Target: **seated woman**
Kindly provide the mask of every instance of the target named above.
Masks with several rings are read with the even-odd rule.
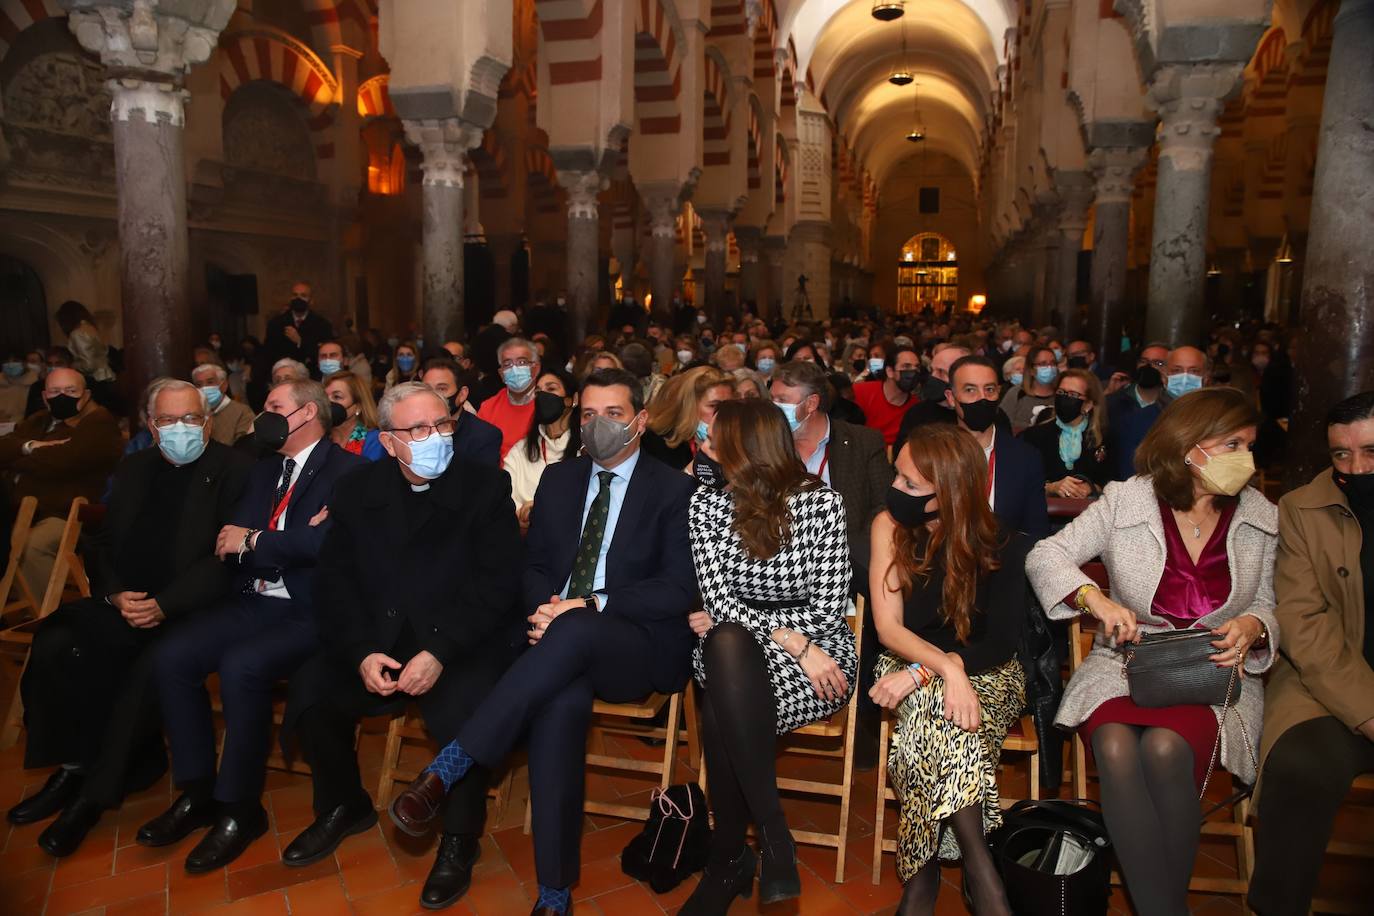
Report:
[[[877,705],[898,711],[888,763],[891,782],[901,798],[897,861],[898,875],[905,886],[899,912],[905,916],[933,913],[940,888],[940,859],[961,859],[977,914],[1010,914],[1005,892],[983,835],[1001,824],[997,772],[1002,743],[1025,705],[1025,674],[1016,655],[1026,611],[1024,561],[1030,543],[1025,536],[1004,530],[987,505],[987,463],[975,439],[952,424],[927,424],[916,429],[897,454],[895,480],[886,497],[887,510],[873,519],[870,588],[876,632],[886,650],[879,658],[871,697]]]
[[[688,471],[720,403],[735,398],[734,378],[713,366],[697,366],[671,376],[648,406],[648,415],[642,446],[646,453],[674,467]]]
[[[746,365],[756,371],[766,380],[770,379],[774,370],[779,363],[779,357],[782,351],[778,344],[769,338],[755,341],[750,349]]]
[[[1258,788],[1258,849],[1247,903],[1260,916],[1308,914],[1336,816],[1356,776],[1374,770],[1374,588],[1374,390],[1341,401],[1327,413],[1326,434],[1333,467],[1282,498],[1279,505],[1279,543],[1274,580],[1277,609],[1285,646],[1266,687],[1261,759],[1263,777]]]
[[[748,824],[755,824],[761,852],[760,901],[765,904],[801,895],[794,845],[780,804],[775,771],[775,737],[832,714],[847,704],[858,668],[854,639],[845,617],[851,572],[842,498],[809,474],[798,457],[783,412],[761,398],[721,402],[710,429],[724,476],[723,488],[702,486],[693,495],[689,512],[689,537],[705,609],[688,618],[700,640],[694,658],[696,677],[702,688],[701,723],[709,793],[716,820],[706,872],[681,911],[685,916],[720,916],[736,897],[751,893],[757,858],[745,842]]]
[[[1104,817],[1137,912],[1145,916],[1187,913],[1188,887],[1199,842],[1200,792],[1213,759],[1245,783],[1254,783],[1263,707],[1263,685],[1258,678],[1274,661],[1278,635],[1272,581],[1276,545],[1277,509],[1248,483],[1255,471],[1251,453],[1259,417],[1254,407],[1234,388],[1206,388],[1169,403],[1136,452],[1136,477],[1108,486],[1100,499],[1059,533],[1037,544],[1027,559],[1027,576],[1051,619],[1069,619],[1085,612],[1100,620],[1092,651],[1067,685],[1055,723],[1079,731],[1096,759]],[[1119,646],[1144,634],[1192,628],[1213,632],[1214,665],[1239,668],[1255,677],[1243,678],[1231,712],[1196,704],[1141,708],[1130,697]],[[1080,568],[1098,556],[1106,564],[1113,596],[1110,600]]]
[[[576,401],[577,386],[569,374],[558,368],[543,368],[536,382],[536,404],[534,421],[524,440],[509,450],[502,465],[511,478],[512,498],[517,509],[517,516],[523,527],[528,524],[528,517],[539,482],[546,467],[567,457],[575,457],[581,449],[580,426],[571,422]],[[551,408],[555,404],[562,407],[555,417]]]
[[[1111,466],[1105,445],[1107,415],[1100,381],[1090,370],[1070,368],[1060,375],[1055,393],[1053,412],[1042,412],[1039,422],[1023,431],[1020,437],[1039,452],[1044,466],[1047,495],[1077,499],[1088,498],[1098,493],[1111,478]]]
[[[1059,370],[1054,351],[1048,347],[1033,347],[1025,358],[1023,366],[1023,380],[1021,385],[1008,390],[1001,401],[1000,408],[1010,421],[1013,430],[1019,431],[1034,424],[1039,414],[1047,410],[1053,412],[1056,386]]]
[[[420,381],[421,372],[418,355],[420,348],[412,341],[405,341],[395,346],[392,368],[385,374],[385,388],[389,389],[400,383],[416,381]]]
[[[367,382],[351,371],[341,371],[332,374],[324,389],[331,405],[331,429],[330,436],[334,443],[344,450],[372,461],[378,461],[385,453],[379,438],[377,409]]]

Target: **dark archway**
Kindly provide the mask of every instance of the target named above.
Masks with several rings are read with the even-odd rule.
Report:
[[[0,253],[0,351],[22,354],[28,350],[46,348],[50,343],[48,312],[45,294],[40,277],[26,262]]]

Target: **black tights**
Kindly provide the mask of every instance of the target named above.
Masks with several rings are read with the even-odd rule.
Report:
[[[946,826],[953,829],[959,844],[966,885],[973,902],[973,912],[981,916],[1010,916],[1011,912],[1000,877],[997,872],[983,830],[982,807],[980,803],[964,807],[945,820]],[[905,885],[897,916],[923,916],[934,913],[941,882],[940,861],[933,857]]]
[[[748,825],[752,821],[762,834],[779,835],[786,827],[776,783],[776,704],[763,650],[749,631],[737,624],[728,622],[716,625],[707,636],[702,652],[707,688],[702,694],[701,715],[709,794],[715,819],[710,861],[721,866],[738,855],[745,843]]]
[[[1172,729],[1111,723],[1098,727],[1091,740],[1100,780],[1104,818],[1133,902],[1139,916],[1171,916],[1188,911],[1187,893],[1200,839],[1201,809],[1193,773],[1193,751],[1185,739]]]

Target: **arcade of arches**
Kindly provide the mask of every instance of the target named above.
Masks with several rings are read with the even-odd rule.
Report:
[[[328,317],[444,340],[505,307],[566,292],[574,336],[598,324],[617,289],[665,310],[675,295],[690,295],[715,314],[752,302],[766,314],[788,308],[803,274],[818,318],[848,302],[891,310],[978,308],[1090,336],[1105,354],[1121,338],[1196,341],[1213,321],[1257,317],[1302,327],[1297,426],[1314,427],[1316,410],[1374,381],[1370,251],[1374,246],[1374,0],[909,0],[900,19],[874,19],[871,0],[483,0],[0,0],[0,264],[7,282],[3,326],[21,347],[61,338],[31,314],[72,298],[91,304],[109,340],[124,345],[133,380],[175,369],[205,332],[254,333],[282,303],[292,280],[309,279]]]

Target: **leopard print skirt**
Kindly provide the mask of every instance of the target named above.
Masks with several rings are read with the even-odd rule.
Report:
[[[898,876],[906,884],[930,859],[957,860],[961,855],[953,831],[943,829],[945,819],[970,805],[981,804],[985,835],[1002,824],[997,772],[1002,745],[1011,726],[1018,720],[1025,705],[1025,674],[1017,658],[969,678],[981,704],[981,723],[977,732],[967,732],[943,717],[944,681],[938,677],[910,694],[895,711],[896,722],[889,749],[888,775],[900,802],[897,860]],[[905,669],[908,662],[884,652],[876,664],[876,677]]]

